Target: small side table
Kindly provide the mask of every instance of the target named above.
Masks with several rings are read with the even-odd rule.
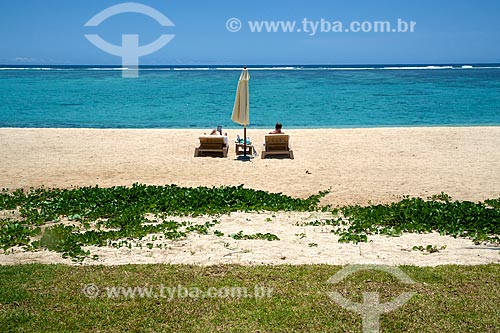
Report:
[[[243,155],[244,153],[244,144],[242,143],[236,143],[235,149],[236,155]],[[246,147],[247,152],[246,150],[247,155],[252,155],[255,150],[254,146],[251,144],[247,144]]]

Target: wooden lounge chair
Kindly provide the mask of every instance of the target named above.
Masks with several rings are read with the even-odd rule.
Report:
[[[220,154],[224,157],[227,157],[229,146],[224,141],[224,137],[220,136],[210,135],[206,135],[208,136],[203,136],[199,137],[200,142],[200,146],[195,149],[194,157],[197,157],[209,155],[216,155]]]
[[[283,134],[271,134],[265,136],[265,150],[263,150],[261,155],[262,159],[266,158],[267,156],[274,155],[280,155],[285,156],[291,159],[294,159],[293,151],[289,145],[289,135]]]

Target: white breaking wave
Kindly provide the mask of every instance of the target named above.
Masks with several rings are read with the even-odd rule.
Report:
[[[348,70],[374,70],[378,68],[373,67],[355,67],[349,68],[351,67],[340,68],[328,67],[326,68],[320,68],[318,69],[331,70],[343,70],[341,71]]]
[[[56,68],[41,68],[43,67],[37,68],[18,68],[12,67],[9,67],[5,68],[0,68],[0,70],[56,70]]]
[[[94,71],[113,71],[124,70],[128,70],[128,68],[85,68],[81,70]],[[76,70],[78,70],[77,68]]]
[[[409,66],[407,67],[384,67],[381,69],[392,70],[427,70],[446,69],[453,69],[453,66]]]
[[[500,67],[496,66],[486,66],[482,67],[472,67],[472,69],[500,69]]]
[[[301,69],[303,68],[297,67],[247,67],[248,70],[296,70]],[[216,67],[215,70],[230,70],[230,71],[234,70],[238,70],[238,71],[242,70],[242,67]]]
[[[202,67],[204,68],[198,67],[190,67],[188,68],[165,68],[165,70],[185,71],[198,71],[196,70],[203,71],[210,70],[210,68],[208,67]],[[155,69],[148,69],[151,70],[157,70]]]
[[[472,69],[500,69],[500,66],[483,66],[461,65],[456,65],[456,67],[449,65],[444,66],[432,65],[427,66],[398,66],[376,67],[347,67],[319,66],[316,67],[312,66],[301,67],[303,66],[286,66],[264,67],[248,67],[249,70],[254,71],[274,71],[278,70],[291,71],[295,70],[312,71],[317,70],[340,71],[359,71],[382,70],[447,70],[452,69],[456,70],[465,69],[469,70]],[[118,67],[84,67],[76,66],[74,67],[0,67],[0,71],[18,71],[22,70],[35,71],[119,71],[128,70],[128,68]],[[139,67],[140,71],[209,71],[213,70],[224,71],[241,71],[243,67],[146,67],[148,68]]]

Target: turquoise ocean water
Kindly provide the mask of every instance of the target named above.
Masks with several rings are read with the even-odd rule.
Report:
[[[421,66],[417,65],[391,66],[262,66],[250,67],[251,128],[272,128],[277,121],[284,123],[285,128],[319,128],[356,127],[494,125],[500,125],[500,64],[484,65],[459,65]],[[241,69],[227,66],[164,66],[143,68],[138,79],[123,79],[119,68],[100,66],[0,66],[0,127],[73,127],[96,128],[212,128],[218,125],[228,128],[240,127],[230,121],[237,83]]]

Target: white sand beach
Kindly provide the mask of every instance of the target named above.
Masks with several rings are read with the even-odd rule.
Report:
[[[361,204],[396,201],[402,195],[426,197],[443,191],[455,199],[475,201],[500,197],[500,127],[437,127],[433,128],[400,128],[283,130],[290,135],[295,159],[262,159],[258,157],[249,162],[237,162],[232,143],[228,158],[192,157],[199,137],[210,130],[124,130],[80,129],[0,129],[0,186],[4,188],[55,187],[131,185],[136,182],[148,184],[177,184],[181,186],[205,186],[238,185],[301,197],[305,197],[323,190],[332,189],[323,202],[334,205]],[[260,153],[266,131],[249,129],[248,134]],[[228,130],[229,141],[233,143],[237,134],[242,135],[242,130]]]
[[[83,248],[99,256],[98,260],[87,259],[82,263],[75,263],[68,259],[63,259],[60,253],[46,251],[26,252],[17,247],[12,254],[0,255],[0,264],[51,263],[59,263],[71,265],[103,265],[152,264],[156,263],[171,264],[213,265],[222,264],[256,265],[303,264],[327,264],[336,265],[359,264],[434,266],[448,264],[469,265],[500,263],[500,247],[485,245],[475,245],[470,239],[442,236],[437,233],[421,234],[407,234],[397,237],[374,235],[368,237],[368,242],[356,244],[338,242],[339,237],[331,232],[332,226],[310,226],[308,222],[327,219],[332,217],[331,213],[299,213],[295,212],[263,213],[245,213],[239,212],[219,217],[220,223],[211,228],[208,235],[190,233],[185,239],[173,240],[160,239],[161,234],[151,235],[139,241],[133,241],[131,248],[124,246],[119,248],[90,246]],[[241,231],[245,234],[270,233],[277,236],[280,240],[235,240],[229,236]],[[213,220],[212,217],[190,217],[182,219],[200,225]],[[434,253],[413,249],[416,245],[425,247],[430,245],[439,251]],[[223,232],[224,236],[213,235],[215,230]],[[148,243],[154,245],[151,249],[147,247]]]
[[[300,197],[305,197],[327,189],[332,190],[321,202],[333,205],[397,202],[403,195],[425,197],[445,191],[454,199],[476,201],[500,197],[500,127],[437,127],[431,128],[322,129],[284,130],[290,136],[295,159],[261,159],[259,155],[249,162],[237,161],[232,144],[227,158],[193,157],[198,136],[210,130],[111,130],[89,129],[0,129],[0,188],[58,187],[131,185],[136,182],[150,184],[177,184],[181,186],[206,186],[237,185]],[[242,230],[246,233],[269,232],[281,237],[279,241],[252,240],[235,240],[229,237],[190,234],[187,239],[171,241],[162,249],[92,248],[91,252],[100,255],[99,261],[86,260],[84,264],[175,263],[207,265],[227,263],[244,264],[303,264],[322,263],[329,264],[370,263],[400,265],[480,264],[500,261],[499,248],[474,245],[469,239],[456,239],[436,234],[409,234],[398,237],[372,236],[369,243],[340,244],[327,227],[299,226],[306,218],[321,218],[302,213],[254,214],[235,213],[220,218],[222,223],[213,228],[228,234]],[[0,255],[0,265],[34,262],[72,264],[56,253],[38,252],[22,253],[16,250],[14,254]],[[250,129],[248,133],[260,154],[266,131]],[[433,245],[446,248],[431,254],[412,250],[413,246]],[[233,142],[237,134],[242,135],[243,130],[228,130],[229,141]]]

